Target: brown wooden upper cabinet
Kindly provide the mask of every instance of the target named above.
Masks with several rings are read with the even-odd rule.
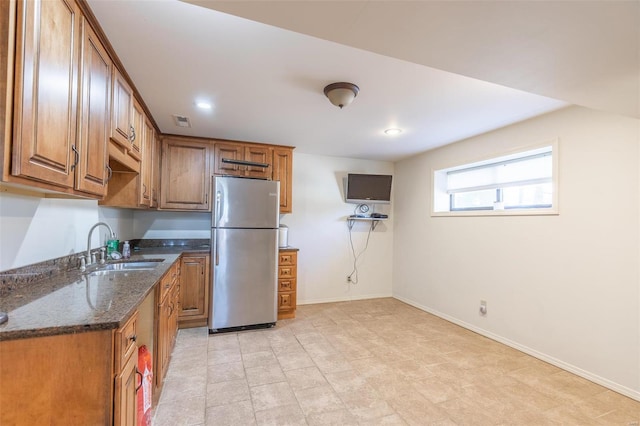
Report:
[[[273,150],[273,180],[280,181],[280,213],[292,213],[292,182],[293,178],[292,174],[293,168],[293,148],[281,147],[275,147]]]
[[[133,124],[132,120],[133,114],[133,100],[134,98],[133,91],[127,82],[117,69],[114,68],[113,75],[113,98],[111,120],[111,139],[116,143],[129,150],[131,146],[131,139],[133,132]]]
[[[141,164],[141,171],[140,176],[141,182],[141,186],[139,194],[139,205],[147,207],[152,207],[153,201],[153,195],[155,190],[153,176],[155,159],[154,156],[158,154],[155,151],[155,130],[149,119],[143,115],[144,123],[141,128],[143,130],[142,141],[142,151],[144,154],[144,159]]]
[[[107,175],[106,146],[105,112],[109,110],[109,87],[112,62],[97,37],[85,20],[77,4],[72,0],[18,1],[16,15],[14,108],[12,144],[4,149],[3,180],[27,184],[22,178],[39,182],[33,185],[57,190],[65,193],[100,197],[103,193]],[[50,81],[56,81],[56,90],[51,90]]]
[[[140,142],[143,132],[142,125],[144,122],[144,113],[139,105],[135,100],[133,90],[117,68],[113,66],[112,89],[111,118],[111,130],[110,134],[111,142],[109,149],[109,157],[132,171],[139,171],[141,156]]]
[[[215,166],[214,173],[218,175],[229,175],[267,179],[272,180],[272,148],[267,145],[260,145],[230,142],[215,142]]]
[[[80,160],[76,170],[76,189],[90,193],[103,197],[106,192],[106,184],[111,172],[108,164],[109,125],[110,107],[111,73],[112,63],[110,58],[94,31],[83,16],[81,27],[83,40],[82,65],[80,76],[81,82],[81,93],[79,111],[78,143]]]
[[[152,152],[151,156],[152,166],[152,186],[151,195],[152,193],[151,206],[153,208],[158,208],[160,199],[160,187],[161,165],[161,141],[159,136],[154,132],[154,137],[152,143]]]
[[[133,107],[132,111],[133,115],[132,122],[132,132],[130,138],[131,148],[128,154],[138,161],[142,161],[142,150],[141,146],[144,142],[145,134],[145,119],[146,117],[143,109],[139,102],[134,97],[133,102]]]
[[[154,149],[155,141],[155,129],[151,122],[143,112],[142,108],[138,106],[138,110],[143,114],[137,119],[142,121],[137,136],[140,142],[139,147],[136,151],[141,161],[135,161],[139,170],[133,170],[121,161],[130,161],[134,158],[130,154],[134,150],[128,150],[129,154],[116,151],[115,155],[121,155],[125,158],[113,158],[114,152],[110,150],[111,160],[116,160],[116,162],[111,161],[112,175],[108,183],[107,195],[99,201],[99,205],[125,208],[148,208],[152,206],[153,186]],[[138,105],[137,99],[133,104]],[[110,147],[113,148],[113,139]]]
[[[210,209],[210,190],[211,184],[210,161],[210,150],[212,146],[210,142],[202,139],[169,136],[162,139],[160,204],[159,209],[206,211]]]

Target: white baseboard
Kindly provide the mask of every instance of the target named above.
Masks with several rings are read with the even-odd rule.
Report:
[[[427,307],[400,296],[394,295],[393,297],[403,302],[455,324],[484,336],[551,364],[619,393],[635,400],[640,401],[640,392],[627,387],[607,379],[548,355],[483,329]]]
[[[302,300],[298,299],[297,305],[318,304],[322,303],[343,302],[348,301],[361,300],[381,298],[387,298],[394,297],[389,293],[383,294],[373,294],[365,295],[345,296],[333,298],[319,299],[312,299]]]

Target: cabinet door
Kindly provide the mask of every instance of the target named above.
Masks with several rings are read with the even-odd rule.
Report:
[[[191,326],[206,325],[208,319],[209,307],[209,255],[203,256],[184,256],[181,261],[180,288],[180,298],[178,318],[181,326]]]
[[[230,164],[223,161],[224,159],[237,160],[244,160],[244,146],[240,144],[228,143],[215,143],[215,168],[214,173],[218,175],[236,175],[241,176],[244,172],[243,168],[236,164]]]
[[[78,73],[78,60],[80,48],[80,10],[73,0],[26,1],[18,2],[15,75],[15,96],[12,174],[40,180],[66,188],[74,188],[74,176],[73,169],[76,158],[73,152],[76,141]]]
[[[136,160],[141,161],[143,156],[142,149],[142,145],[144,142],[144,138],[145,114],[141,106],[137,100],[133,99],[132,118],[132,124],[130,137],[131,145],[129,155]]]
[[[254,146],[246,146],[245,151],[244,160],[252,162],[267,164],[270,166],[268,167],[246,166],[245,165],[244,176],[255,178],[267,179],[272,180],[272,169],[271,165],[272,161],[272,151],[270,147]]]
[[[132,355],[128,360],[120,374],[116,377],[115,386],[114,413],[114,426],[135,426],[137,421],[137,397],[136,393],[137,381],[137,350],[136,354]]]
[[[159,206],[159,199],[161,167],[160,159],[161,153],[160,141],[154,129],[153,133],[152,146],[152,173],[151,171],[152,179],[152,188],[151,192],[152,196],[151,203],[151,207],[156,208]]]
[[[106,185],[108,165],[107,151],[109,140],[109,123],[111,79],[111,60],[95,33],[86,20],[82,18],[81,24],[82,34],[82,54],[80,110],[80,116],[78,130],[78,148],[80,160],[76,168],[76,189],[103,197],[106,191]]]
[[[162,165],[160,209],[190,210],[210,210],[210,201],[209,197],[211,182],[211,177],[209,166],[210,145],[207,143],[178,138],[165,138],[162,143]]]
[[[157,356],[156,385],[157,387],[161,387],[168,367],[169,347],[168,341],[169,331],[169,308],[168,297],[166,297],[158,306],[158,319],[157,348],[158,352]]]
[[[127,150],[131,149],[131,140],[133,124],[132,122],[133,114],[132,110],[133,106],[133,92],[131,88],[124,78],[119,72],[116,67],[113,67],[113,79],[111,113],[111,140],[118,144],[122,147]]]
[[[170,323],[169,321],[170,329],[170,345],[169,354],[172,353],[176,341],[178,329],[179,307],[180,303],[179,296],[179,286],[176,279],[176,282],[173,287],[171,296],[171,300]]]
[[[149,120],[145,116],[143,125],[141,129],[142,143],[142,150],[143,156],[141,164],[139,198],[139,204],[142,206],[150,207],[152,203],[152,184],[153,162],[153,145],[155,141],[154,136],[155,131]]]
[[[280,181],[280,213],[292,213],[292,176],[293,150],[290,148],[274,148],[273,153],[273,180]]]

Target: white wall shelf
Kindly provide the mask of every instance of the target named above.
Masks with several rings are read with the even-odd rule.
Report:
[[[375,230],[375,229],[379,222],[384,221],[389,219],[387,218],[362,217],[358,217],[350,216],[346,218],[348,227],[350,231],[351,230],[356,222],[361,221],[366,222],[370,222],[371,230],[371,231]]]

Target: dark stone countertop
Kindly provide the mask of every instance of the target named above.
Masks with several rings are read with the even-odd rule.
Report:
[[[199,246],[170,246],[140,249],[132,252],[131,260],[152,259],[164,259],[152,270],[117,272],[110,271],[101,275],[82,274],[79,270],[69,270],[23,285],[16,286],[0,299],[0,311],[8,312],[8,321],[0,326],[0,341],[42,336],[75,333],[94,330],[115,329],[123,325],[159,281],[162,276],[181,255],[188,252],[209,253],[208,245]]]

